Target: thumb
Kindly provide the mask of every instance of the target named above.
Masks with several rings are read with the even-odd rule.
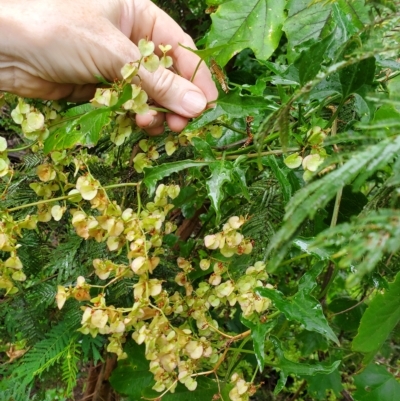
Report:
[[[152,99],[160,105],[185,118],[190,118],[198,116],[207,106],[207,100],[205,95],[200,88],[186,79],[161,66],[157,70],[151,73],[141,66],[139,73],[142,87]],[[140,53],[138,48],[133,42],[114,27],[110,27],[107,44],[108,50],[114,56],[109,58],[112,64],[111,70],[106,68],[107,71],[106,76],[112,75],[113,73],[121,78],[120,70],[125,63],[135,61],[140,58]],[[101,57],[102,62],[107,64],[107,58]]]
[[[149,96],[159,104],[177,114],[187,118],[196,117],[207,108],[207,99],[203,92],[194,84],[182,77],[160,66],[154,73],[150,73],[144,70],[139,72],[142,79],[142,86]]]

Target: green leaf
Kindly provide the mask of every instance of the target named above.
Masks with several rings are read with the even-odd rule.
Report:
[[[378,293],[372,300],[364,314],[361,321],[357,336],[353,339],[352,349],[356,351],[366,353],[378,351],[391,332],[400,320],[400,273],[398,273],[394,282],[390,283],[388,289],[383,293]]]
[[[210,164],[206,162],[198,162],[191,160],[182,160],[184,161],[179,161],[165,164],[155,167],[144,168],[144,176],[143,183],[147,186],[150,197],[154,192],[157,182],[163,178],[168,176],[174,173],[193,167],[201,167]]]
[[[286,298],[280,291],[261,287],[256,288],[256,292],[262,296],[271,299],[279,310],[284,313],[287,319],[299,322],[303,325],[306,330],[317,332],[339,345],[339,340],[328,324],[322,310],[321,304],[310,294],[316,285],[316,278],[321,272],[324,267],[324,262],[317,262],[311,270],[302,277],[299,283],[299,291],[291,298]]]
[[[357,389],[353,396],[355,401],[393,401],[398,400],[400,392],[400,383],[387,371],[385,367],[374,364],[370,364],[361,374],[354,376],[354,381]]]
[[[193,145],[195,149],[199,154],[201,158],[208,162],[215,161],[215,157],[210,145],[205,141],[199,138],[194,137],[192,140]]]
[[[300,341],[301,345],[300,350],[302,356],[308,356],[318,351],[327,351],[329,346],[327,339],[319,333],[307,331],[306,330],[295,336]]]
[[[311,3],[310,0],[289,0],[287,7],[289,11],[288,17],[284,23],[283,28],[288,39],[288,56],[289,62],[293,62],[297,55],[296,49],[295,48],[304,42],[319,39],[322,31],[326,25],[330,16],[331,10],[331,5],[326,2],[315,2]]]
[[[348,297],[339,297],[341,298],[336,298],[328,305],[328,309],[334,313],[339,313],[333,319],[333,323],[339,327],[342,331],[347,332],[353,332],[357,330],[359,326],[362,316],[366,308],[365,304],[359,304],[358,301]]]
[[[264,371],[265,361],[265,344],[266,336],[275,326],[278,320],[275,319],[262,324],[261,322],[255,323],[250,321],[241,316],[241,322],[247,327],[251,330],[251,336],[253,341],[253,345],[256,357],[260,372]]]
[[[175,198],[172,202],[173,205],[181,209],[182,213],[185,218],[189,218],[193,217],[195,213],[202,205],[204,201],[205,197],[204,193],[199,193],[195,187],[189,186],[181,188],[180,192],[177,198]]]
[[[392,105],[388,104],[384,104],[377,110],[372,121],[368,124],[358,124],[357,127],[362,129],[375,130],[384,130],[388,135],[391,133],[391,129],[395,128],[400,126],[400,112]]]
[[[214,162],[209,165],[211,172],[211,176],[206,182],[206,186],[208,191],[208,195],[211,201],[216,214],[216,224],[219,224],[221,217],[220,204],[224,198],[223,185],[231,180],[232,166],[231,162],[221,161],[217,161],[219,162]]]
[[[339,78],[342,85],[342,90],[343,100],[347,99],[348,97],[359,89],[364,85],[372,84],[375,74],[375,57],[370,57],[348,66],[339,70]],[[342,54],[342,58],[345,59],[355,51],[360,45],[359,38],[355,37],[353,40],[348,42]]]
[[[127,353],[128,357],[118,362],[118,366],[113,372],[110,378],[110,382],[113,388],[120,393],[128,396],[135,401],[141,399],[142,391],[154,382],[153,375],[149,370],[149,361],[146,360],[145,355],[145,347],[137,344],[133,341],[129,341],[124,347],[124,351]]]
[[[365,4],[363,0],[355,0],[351,1],[341,0],[334,2],[330,2],[303,0],[289,0],[287,5],[288,13],[288,17],[285,22],[283,28],[288,39],[288,58],[289,62],[293,62],[302,50],[309,48],[316,41],[323,39],[334,31],[335,39],[328,52],[328,57],[333,58],[334,52],[354,34],[363,28],[364,23],[368,22],[368,16]]]
[[[126,102],[132,98],[132,88],[131,84],[125,84],[125,85],[121,94],[118,99],[117,103],[109,108],[111,110],[117,110]]]
[[[187,47],[181,44],[178,45],[182,47],[185,49],[190,51],[198,56],[203,60],[207,61],[210,57],[216,55],[214,54],[218,53],[225,48],[226,48],[226,45],[215,46],[208,48],[197,50],[199,49],[193,49],[189,47]]]
[[[232,171],[232,178],[238,185],[240,189],[242,195],[249,201],[250,201],[250,195],[247,184],[246,179],[246,169],[239,166],[240,165],[235,165]]]
[[[343,386],[341,382],[341,377],[340,373],[336,368],[332,373],[328,374],[317,374],[314,376],[307,378],[308,386],[308,391],[312,397],[313,400],[323,401],[327,400],[327,391],[332,390],[336,397],[340,397],[340,393],[343,389]]]
[[[210,47],[225,46],[222,50],[216,54],[215,58],[217,63],[223,67],[236,54],[245,48],[249,48],[253,50],[257,58],[265,60],[270,57],[273,52],[277,47],[282,34],[281,28],[285,18],[285,0],[230,0],[219,6],[216,12],[211,16],[212,20],[212,26],[207,39]]]
[[[308,49],[302,52],[300,56],[294,64],[299,70],[299,74],[300,84],[303,85],[315,78],[318,73],[321,69],[327,55],[328,48],[331,46],[332,42],[335,43],[334,31],[333,33],[329,35],[320,41],[319,41],[314,44]]]
[[[215,107],[207,110],[200,116],[193,120],[183,131],[183,133],[193,131],[201,128],[208,124],[213,122],[223,115],[229,115],[227,116],[238,118],[250,116],[255,116],[259,114],[264,110],[270,107],[263,97],[259,96],[250,96],[241,94],[240,89],[230,91],[226,94],[221,94]]]
[[[280,341],[275,337],[271,337],[271,341],[275,347],[275,352],[278,358],[278,364],[275,366],[281,369],[280,374],[280,379],[274,391],[275,395],[279,393],[284,387],[286,383],[289,374],[301,375],[302,376],[312,376],[319,373],[325,374],[329,374],[336,370],[340,364],[340,361],[334,361],[331,365],[321,364],[315,364],[299,363],[293,362],[287,359],[284,355],[281,345]]]
[[[216,381],[209,378],[204,377],[200,377],[196,378],[197,383],[197,387],[195,391],[188,390],[185,386],[178,382],[178,386],[177,386],[174,393],[167,393],[162,397],[162,401],[203,401],[212,400],[214,396],[219,393],[219,389],[218,385]],[[157,393],[149,387],[142,392],[142,396],[148,399],[155,399],[160,396],[161,393]],[[225,400],[229,400],[228,392],[231,386],[227,385],[223,382],[220,383],[221,388],[221,392]],[[140,399],[130,399],[130,401],[140,401]]]
[[[71,122],[69,122],[52,132],[46,140],[44,146],[44,152],[48,153],[52,151],[59,150],[69,149],[77,145],[90,146],[96,145],[100,137],[100,135],[104,127],[110,123],[110,117],[111,111],[107,108],[93,109],[82,116]]]

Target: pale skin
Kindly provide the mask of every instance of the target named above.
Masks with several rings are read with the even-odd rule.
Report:
[[[153,74],[141,68],[142,87],[157,104],[172,111],[168,113],[151,111],[147,114],[136,117],[137,124],[151,135],[162,134],[165,120],[172,131],[180,132],[190,119],[199,115],[206,109],[208,103],[217,98],[217,90],[206,65],[202,63],[192,83],[190,80],[199,61],[198,56],[178,45],[195,48],[193,40],[165,13],[148,0],[0,0],[0,90],[14,93],[23,97],[53,100],[62,99],[79,102],[92,98],[97,84],[96,74],[111,82],[121,78],[120,70],[125,63],[138,60],[141,56],[136,45],[141,38],[149,38],[155,43],[158,55],[163,55],[158,50],[158,44],[171,44],[173,49],[168,53],[173,59],[175,68],[180,75],[161,67]]]

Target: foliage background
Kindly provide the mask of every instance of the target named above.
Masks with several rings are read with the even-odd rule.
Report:
[[[217,371],[224,399],[228,400],[229,373],[236,372],[255,384],[253,400],[318,400],[395,401],[398,393],[400,296],[399,255],[400,114],[399,5],[396,1],[307,1],[232,0],[201,2],[157,2],[197,39],[206,63],[216,62],[223,70],[214,72],[221,91],[217,105],[189,124],[184,133],[201,132],[200,137],[168,157],[165,151],[166,134],[153,142],[160,154],[157,164],[140,174],[129,163],[132,150],[144,134],[136,131],[119,148],[110,141],[110,127],[88,132],[97,146],[85,148],[81,139],[62,144],[47,139],[44,149],[85,152],[91,174],[105,185],[143,180],[155,186],[155,181],[179,183],[186,190],[175,206],[179,211],[178,224],[190,219],[194,226],[182,243],[172,236],[164,243],[166,260],[157,274],[173,288],[177,256],[195,260],[204,236],[220,231],[220,224],[233,215],[250,216],[241,233],[255,243],[252,254],[233,258],[228,271],[236,279],[257,260],[265,260],[273,289],[259,288],[258,295],[271,299],[273,305],[265,319],[243,319],[239,310],[231,316],[219,315],[219,326],[235,336],[249,329],[252,335],[237,344],[232,356]],[[18,293],[0,299],[1,400],[72,399],[89,395],[90,380],[104,379],[104,371],[114,366],[114,359],[106,352],[107,336],[91,337],[78,332],[82,313],[79,301],[71,298],[60,312],[55,306],[56,285],[74,285],[78,276],[92,277],[94,283],[92,260],[98,258],[110,258],[116,263],[123,263],[124,255],[110,254],[105,243],[84,240],[76,234],[67,216],[60,223],[52,220],[39,225],[39,229],[23,232],[18,251],[28,281],[17,283]],[[0,180],[1,212],[39,200],[29,185],[36,180],[36,168],[49,157],[41,150],[11,150],[31,145],[9,115],[17,103],[16,97],[7,94],[1,113],[1,135],[7,138],[14,176]],[[131,340],[125,344],[128,359],[119,362],[110,380],[115,392],[108,388],[108,397],[138,400],[152,384],[142,349]],[[122,308],[132,304],[133,277],[118,280],[106,290],[108,303]],[[194,391],[167,395],[162,399],[210,399],[220,390],[211,376]],[[113,200],[137,207],[136,192],[118,188],[111,195]],[[35,206],[14,212],[14,219],[21,219],[37,210]],[[210,163],[206,168],[186,168],[191,159]],[[12,360],[6,353],[11,347],[27,353]],[[221,127],[223,136],[214,139],[209,126]],[[144,203],[150,197],[145,189],[141,190]],[[30,101],[39,109],[45,106],[38,101]],[[316,165],[304,161],[311,154]]]

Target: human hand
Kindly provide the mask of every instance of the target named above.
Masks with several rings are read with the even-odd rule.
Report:
[[[100,75],[111,82],[121,77],[120,68],[128,62],[140,59],[140,52],[135,44],[142,38],[148,38],[154,42],[157,50],[159,44],[171,44],[173,49],[167,54],[173,58],[174,66],[181,76],[161,67],[153,74],[141,68],[142,87],[155,102],[173,112],[168,114],[152,111],[145,115],[137,115],[137,124],[153,135],[162,134],[165,119],[172,131],[180,131],[186,126],[188,119],[199,115],[206,107],[208,102],[217,99],[217,91],[207,67],[202,63],[192,84],[190,80],[199,61],[198,56],[178,45],[195,48],[193,40],[165,13],[148,0],[54,0],[0,0],[0,90],[14,93],[24,97],[53,100],[65,98],[71,101],[84,101],[93,97],[97,82],[96,75]]]

